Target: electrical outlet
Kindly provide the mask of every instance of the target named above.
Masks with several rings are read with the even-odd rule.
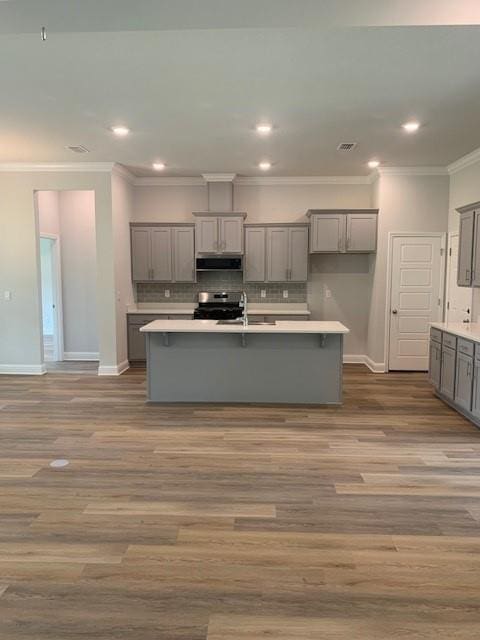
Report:
[[[266,298],[266,291],[265,289],[261,289],[261,290],[260,294],[261,298]]]
[[[325,297],[328,299],[330,299],[332,296],[331,290],[327,288],[325,291]]]
[[[12,296],[11,291],[6,290],[5,292],[4,290],[4,298],[6,301],[10,301]]]
[[[170,291],[169,289],[165,289],[164,294],[165,298],[169,298],[170,296]]]
[[[288,290],[283,290],[283,298],[286,299],[287,299],[289,294],[288,295]]]

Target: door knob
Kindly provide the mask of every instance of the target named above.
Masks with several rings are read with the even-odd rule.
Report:
[[[393,309],[392,312],[392,314],[396,315],[398,313],[397,309]]]

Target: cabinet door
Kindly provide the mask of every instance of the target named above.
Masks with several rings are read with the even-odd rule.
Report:
[[[377,225],[377,214],[365,214],[357,213],[357,214],[347,214],[347,225],[346,252],[363,253],[376,252]]]
[[[476,360],[474,362],[474,372],[472,400],[472,412],[475,417],[480,418],[480,361]]]
[[[244,282],[265,282],[265,228],[247,227],[245,231],[245,247],[244,270]]]
[[[271,282],[280,282],[288,280],[289,258],[289,227],[272,227],[267,229],[267,280]]]
[[[480,211],[476,211],[474,218],[474,231],[473,254],[472,284],[473,287],[480,287]]]
[[[436,389],[440,389],[441,361],[441,345],[436,342],[432,341],[430,342],[429,361],[429,381]]]
[[[201,254],[216,253],[220,251],[219,247],[218,218],[213,216],[207,216],[205,217],[197,217],[195,227],[195,237],[196,251]]]
[[[151,279],[151,229],[146,227],[131,228],[131,254],[132,276],[132,281],[145,281]]]
[[[139,361],[146,360],[146,349],[145,334],[141,333],[140,329],[143,325],[139,323],[128,323],[128,357],[129,361]]]
[[[313,215],[311,226],[311,238],[310,251],[321,253],[337,253],[345,251],[346,214],[326,214],[324,215]]]
[[[194,282],[195,278],[194,259],[194,227],[179,227],[172,229],[173,247],[173,263],[174,269],[173,278],[175,282]]]
[[[173,277],[172,262],[171,228],[165,227],[159,227],[157,228],[152,228],[151,235],[152,240],[151,245],[151,255],[152,279],[156,281],[171,282]]]
[[[441,371],[441,386],[440,388],[443,395],[452,400],[454,399],[455,385],[456,351],[444,346],[442,348]]]
[[[473,211],[460,214],[459,238],[458,257],[458,263],[457,282],[458,286],[471,286],[472,280],[472,272],[473,243],[475,220],[475,216]]]
[[[239,217],[221,217],[219,220],[220,232],[219,236],[220,244],[220,250],[222,253],[233,254],[243,254],[243,218]]]
[[[308,227],[293,227],[289,229],[289,265],[288,280],[295,282],[303,282],[307,281],[308,271]]]
[[[457,351],[456,360],[455,393],[455,403],[462,408],[468,411],[471,411],[472,399],[473,362],[473,358]]]

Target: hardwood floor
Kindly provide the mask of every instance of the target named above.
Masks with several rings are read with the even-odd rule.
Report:
[[[345,403],[341,408],[207,405],[146,406],[144,371],[132,369],[118,379],[54,372],[42,377],[0,376],[0,640],[356,640],[479,639],[480,633],[480,431],[433,396],[424,374],[372,374],[358,364],[345,366]],[[69,466],[53,470],[48,463],[57,458],[68,458]]]

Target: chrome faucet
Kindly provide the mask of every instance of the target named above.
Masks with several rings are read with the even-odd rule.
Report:
[[[242,316],[243,322],[243,326],[246,327],[248,326],[248,304],[247,295],[246,291],[243,291],[242,294],[243,312]]]

